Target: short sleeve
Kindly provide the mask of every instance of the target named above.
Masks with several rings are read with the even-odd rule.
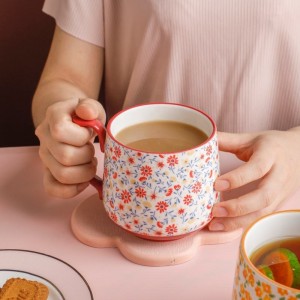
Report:
[[[78,38],[104,48],[104,27],[103,4],[103,0],[87,0],[89,1],[81,0],[45,0],[43,8],[44,12],[51,16],[56,20],[56,24],[64,31]]]

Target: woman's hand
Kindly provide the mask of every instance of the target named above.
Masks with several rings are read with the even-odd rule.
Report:
[[[230,152],[234,154],[240,159],[247,163],[227,173],[220,176],[215,183],[215,189],[218,191],[226,191],[241,187],[256,180],[260,180],[257,189],[250,192],[237,198],[221,202],[215,205],[213,212],[214,220],[209,224],[209,229],[213,231],[227,231],[246,226],[260,216],[273,212],[277,207],[281,203],[300,187],[300,126],[286,131],[267,131],[258,133],[240,134],[232,134],[219,132],[218,136],[219,140],[219,147],[221,151]]]
[[[46,112],[46,116],[36,129],[36,134],[40,141],[40,146],[39,155],[45,167],[44,178],[44,184],[46,192],[50,195],[61,198],[70,198],[76,195],[86,188],[96,172],[97,161],[94,155],[94,149],[92,142],[95,136],[91,129],[84,128],[77,125],[72,122],[72,114],[76,113],[82,119],[90,120],[98,118],[105,124],[105,113],[103,108],[99,102],[95,100],[89,99],[80,100],[76,99],[70,99],[63,101],[57,102],[49,106]]]

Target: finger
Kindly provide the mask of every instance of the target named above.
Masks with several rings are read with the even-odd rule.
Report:
[[[257,189],[238,198],[225,201],[219,203],[214,206],[212,213],[214,217],[236,217],[246,215],[253,212],[261,210],[273,205],[278,206],[281,201],[287,196],[286,190],[281,187],[284,186],[286,180],[279,168],[274,168],[268,175],[265,179],[262,180]]]
[[[103,106],[97,101],[93,99],[85,98],[87,99],[80,99],[78,104],[75,110],[77,116],[78,116],[83,119],[87,120],[100,119],[100,120],[104,125],[106,120],[106,115]]]
[[[45,190],[50,196],[67,199],[73,197],[77,195],[89,186],[89,182],[86,182],[78,184],[72,184],[66,185],[59,182],[54,178],[49,170],[50,169],[46,169],[44,173],[44,184]]]
[[[85,164],[91,161],[95,154],[95,149],[92,143],[89,142],[83,146],[79,147],[74,146],[58,142],[51,137],[49,130],[43,130],[43,133],[41,133],[41,126],[39,126],[36,131],[37,131],[37,136],[43,136],[40,143],[40,149],[39,149],[41,153],[45,152],[46,154],[49,150],[50,153],[57,161],[66,166]],[[46,156],[40,155],[42,159]]]
[[[72,117],[75,108],[78,103],[78,100],[68,101],[63,101],[51,106],[48,108],[46,116],[49,128],[50,135],[56,140],[62,143],[70,144],[76,146],[82,146],[88,142],[91,138],[93,131],[79,126],[72,121]]]
[[[277,207],[275,202],[272,205],[262,210],[242,216],[238,217],[230,218],[214,218],[210,223],[208,227],[210,231],[230,231],[235,230],[240,228],[244,228],[259,218],[276,210]]]
[[[217,191],[223,191],[240,187],[257,180],[261,178],[267,174],[270,170],[274,164],[274,160],[273,156],[269,151],[265,151],[261,150],[254,153],[251,157],[248,162],[229,172],[218,177],[216,181],[214,186]]]
[[[49,151],[40,151],[40,155],[44,164],[50,171],[52,175],[55,179],[61,183],[66,184],[77,184],[89,181],[95,176],[97,167],[97,159],[94,157],[90,163],[72,166],[65,166],[61,164],[51,155]]]
[[[247,147],[256,136],[256,134],[254,133],[245,133],[241,134],[231,133],[222,132],[218,131],[218,143],[220,151],[229,152],[236,153],[234,152],[240,151],[240,149]]]
[[[77,147],[65,144],[52,142],[48,144],[48,149],[51,154],[55,159],[57,161],[61,164],[65,166],[70,166],[86,164],[92,161],[92,160],[95,155],[95,149],[92,143],[88,143],[83,146],[79,147]]]

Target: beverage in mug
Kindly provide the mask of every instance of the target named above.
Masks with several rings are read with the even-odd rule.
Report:
[[[128,147],[148,152],[153,152],[168,153],[177,152],[193,148],[207,140],[208,136],[201,130],[193,126],[187,124],[174,121],[154,121],[150,122],[146,122],[131,126],[124,129],[116,135],[116,139]]]

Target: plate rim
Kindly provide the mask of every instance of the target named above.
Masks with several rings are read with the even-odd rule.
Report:
[[[16,252],[23,252],[35,254],[47,257],[58,261],[62,263],[74,271],[82,280],[86,286],[89,292],[91,299],[92,300],[94,300],[94,297],[91,289],[87,281],[81,273],[74,267],[70,264],[63,260],[57,257],[50,254],[45,253],[33,250],[24,249],[12,248],[2,248],[0,249],[0,253],[3,252],[7,251]],[[35,276],[39,276],[40,275],[34,274]],[[23,270],[19,270],[22,272],[22,271],[25,272]]]

